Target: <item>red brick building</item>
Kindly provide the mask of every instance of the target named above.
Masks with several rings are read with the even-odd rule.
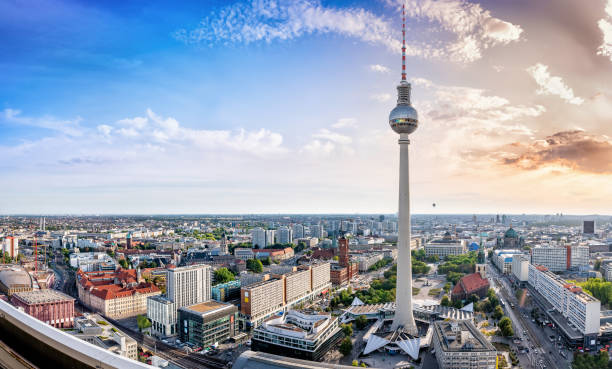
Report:
[[[332,284],[336,285],[340,285],[348,282],[358,274],[358,263],[351,263],[349,257],[349,250],[348,239],[343,237],[338,240],[339,256],[339,261],[337,265],[333,265],[330,272],[330,276]]]
[[[464,276],[460,279],[453,289],[451,293],[451,301],[466,300],[470,296],[474,294],[482,298],[486,296],[490,286],[488,280],[482,277],[480,273],[475,273]]]
[[[69,328],[73,326],[74,316],[74,305],[75,299],[58,291],[50,289],[37,290],[26,292],[20,292],[14,293],[11,297],[11,301],[13,305],[19,308],[23,308],[24,312],[56,328]]]

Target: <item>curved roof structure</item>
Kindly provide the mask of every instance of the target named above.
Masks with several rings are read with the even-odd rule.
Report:
[[[505,232],[504,238],[518,238],[518,235],[516,231],[511,227]]]
[[[32,286],[32,281],[30,275],[24,270],[20,268],[14,267],[8,267],[0,269],[0,282],[8,287],[15,285],[27,285]]]

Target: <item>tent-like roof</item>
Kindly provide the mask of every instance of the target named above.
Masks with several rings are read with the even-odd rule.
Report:
[[[355,297],[351,304],[351,306],[360,306],[365,304],[357,297]]]
[[[419,355],[420,342],[420,338],[413,338],[415,339],[398,340],[396,343],[403,351],[415,360],[417,360]]]
[[[380,337],[376,335],[371,335],[368,341],[364,350],[364,355],[366,355],[384,346],[390,342],[390,341],[384,338]]]

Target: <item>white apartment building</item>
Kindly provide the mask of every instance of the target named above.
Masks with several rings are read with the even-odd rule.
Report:
[[[538,246],[531,249],[531,260],[532,264],[541,265],[554,272],[565,271],[571,269],[578,269],[589,265],[589,246]]]
[[[276,242],[280,244],[289,244],[293,242],[293,230],[285,226],[280,226],[282,227],[279,227],[276,233]]]
[[[311,290],[311,271],[308,266],[308,269],[298,270],[284,275],[285,283],[285,304],[292,304],[302,299],[310,294]]]
[[[253,247],[256,248],[265,248],[266,246],[266,232],[263,228],[259,227],[258,227],[251,229],[252,243]]]
[[[274,244],[276,239],[276,230],[266,230],[266,246],[270,246]]]
[[[325,262],[311,265],[312,281],[312,292],[319,293],[330,286],[331,276],[330,277],[331,265],[329,262]]]
[[[463,240],[457,240],[453,238],[448,233],[442,238],[433,240],[425,245],[424,249],[427,256],[437,255],[440,259],[444,259],[447,255],[461,255],[466,253],[466,242]]]
[[[294,238],[303,238],[304,236],[304,226],[300,224],[294,224],[292,228]]]
[[[612,281],[612,261],[607,260],[609,261],[603,261],[601,265],[601,271],[603,278],[607,281]]]
[[[600,301],[584,292],[578,287],[565,281],[544,267],[530,264],[529,267],[528,283],[540,294],[575,327],[584,335],[595,335],[599,333],[600,321],[600,313],[601,305]]]
[[[3,253],[8,253],[8,255],[12,258],[16,258],[19,252],[19,240],[17,237],[7,236],[3,241],[1,250],[2,249]]]
[[[153,335],[159,337],[173,336],[177,334],[176,328],[177,316],[177,309],[174,303],[165,297],[166,296],[155,296],[147,299],[147,316],[152,322],[151,330]]]
[[[516,279],[521,282],[528,282],[528,274],[530,261],[528,256],[524,255],[513,255],[512,266],[511,270]]]

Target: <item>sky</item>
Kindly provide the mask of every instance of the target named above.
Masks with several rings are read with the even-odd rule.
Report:
[[[359,0],[120,1],[7,0],[0,3],[0,214],[207,213],[392,213],[397,211],[399,149],[396,136],[388,125],[388,114],[396,104],[396,87],[400,79],[401,0]],[[412,86],[412,101],[419,114],[420,127],[411,135],[410,156],[411,207],[414,213],[538,213],[611,214],[612,203],[612,0],[407,0],[407,74]]]

